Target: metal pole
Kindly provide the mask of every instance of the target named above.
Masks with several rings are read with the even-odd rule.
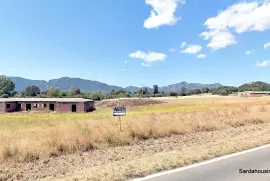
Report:
[[[120,131],[122,131],[121,126],[121,116],[117,116],[119,117]]]
[[[120,128],[120,131],[122,131],[121,126],[121,116],[118,116],[118,120]],[[118,108],[120,108],[120,102],[118,98]]]

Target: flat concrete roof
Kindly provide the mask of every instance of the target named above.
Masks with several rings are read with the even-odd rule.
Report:
[[[77,102],[91,102],[94,100],[79,98],[0,98],[0,102],[72,102],[76,103]]]

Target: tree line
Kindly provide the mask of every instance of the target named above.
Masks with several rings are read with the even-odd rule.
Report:
[[[24,91],[20,92],[15,92],[15,83],[9,78],[0,78],[0,98],[17,97],[32,97],[51,98],[55,97],[60,98],[83,98],[95,100],[109,99],[124,98],[149,97],[165,97],[180,96],[199,95],[197,94],[211,93],[217,95],[222,95],[226,96],[234,92],[253,91],[270,91],[270,84],[258,81],[250,83],[244,84],[238,87],[229,86],[225,86],[217,88],[210,89],[206,87],[201,89],[187,89],[184,87],[178,92],[173,91],[167,92],[159,91],[158,85],[153,85],[153,91],[149,92],[147,88],[141,88],[136,91],[132,92],[128,92],[123,90],[113,90],[107,93],[97,92],[83,92],[78,88],[74,86],[70,88],[68,92],[61,91],[57,88],[51,88],[45,91],[41,91],[39,87],[35,85],[32,85],[25,87]]]

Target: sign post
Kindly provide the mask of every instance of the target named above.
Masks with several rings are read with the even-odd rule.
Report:
[[[118,106],[113,108],[113,116],[118,116],[119,125],[120,129],[120,131],[122,131],[121,120],[121,116],[125,116],[126,114],[126,108],[123,104],[121,107],[119,102],[118,101]]]

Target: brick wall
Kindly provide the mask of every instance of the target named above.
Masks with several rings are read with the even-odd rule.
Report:
[[[54,111],[61,112],[72,112],[72,105],[76,105],[76,112],[86,112],[93,111],[94,109],[94,102],[90,101],[91,102],[77,103],[64,103],[46,102],[35,102],[37,103],[29,102],[18,102],[4,103],[0,103],[0,113],[5,113],[5,111],[6,109],[6,112],[23,111],[27,111],[27,104],[30,104],[31,106],[31,111],[49,111],[50,109],[50,104],[54,104]],[[8,104],[11,106],[8,108],[6,108],[6,104]],[[46,105],[46,106],[44,105],[45,103]],[[20,108],[19,106],[20,104]]]
[[[85,102],[84,105],[84,112],[89,112],[94,110],[94,102]]]
[[[76,112],[84,112],[84,108],[83,110],[84,104],[82,103],[57,103],[57,111],[62,112],[72,112],[72,105],[76,105]]]
[[[72,104],[66,103],[57,103],[57,111],[60,112],[71,112]]]
[[[77,108],[77,112],[85,112],[84,109],[84,103],[78,103],[76,104]]]
[[[5,113],[5,103],[0,103],[0,113]]]
[[[7,102],[5,104],[6,109],[5,107],[5,111],[8,112],[12,112],[16,111],[17,107],[17,103],[15,102],[9,102],[11,103]],[[9,104],[9,108],[7,107]]]
[[[57,110],[57,108],[55,103],[53,102],[38,102],[36,103],[21,103],[21,111],[27,111],[26,109],[26,105],[29,104],[31,104],[31,111],[47,111],[51,110],[48,108],[50,108],[50,104],[54,104],[54,108],[56,112]]]

